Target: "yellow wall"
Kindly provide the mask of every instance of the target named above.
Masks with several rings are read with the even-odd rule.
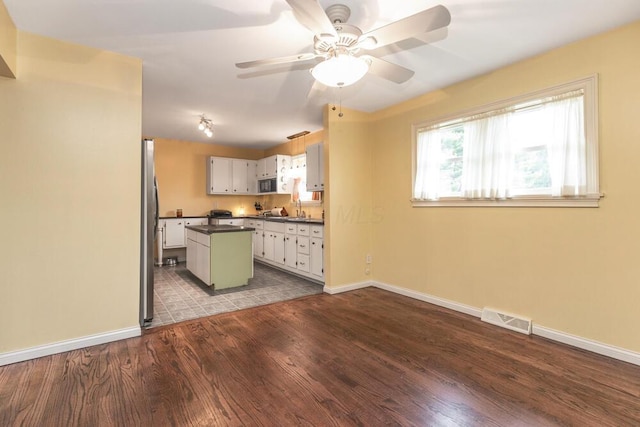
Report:
[[[227,209],[233,211],[234,215],[238,216],[244,207],[246,214],[255,214],[254,203],[259,198],[248,196],[206,195],[206,161],[209,156],[213,156],[250,159],[258,159],[263,157],[263,151],[243,148],[237,148],[212,144],[192,142],[169,139],[155,138],[155,165],[159,191],[159,210],[160,216],[175,216],[177,209],[183,209],[183,216],[196,216],[207,215],[211,209]]]
[[[372,250],[374,257],[374,278],[378,281],[480,308],[489,306],[530,317],[538,325],[634,351],[640,351],[640,262],[640,201],[638,194],[640,147],[640,55],[633,54],[640,36],[639,22],[614,31],[566,46],[376,113],[371,118],[374,129],[372,169],[373,206],[379,214],[372,228]],[[600,75],[600,190],[607,194],[599,208],[411,208],[409,201],[411,194],[411,124],[594,74]],[[343,252],[356,265],[361,254]],[[338,146],[331,131],[331,151]],[[337,172],[332,163],[332,190]],[[331,152],[331,162],[341,157]],[[339,269],[331,274],[343,274]]]
[[[140,171],[141,87],[142,65],[139,60],[103,51],[78,46],[18,31],[17,43],[19,79],[0,79],[0,222],[4,224],[0,249],[0,353],[127,328],[138,327],[140,278]]]
[[[155,164],[159,190],[160,216],[175,216],[177,209],[183,209],[183,216],[198,216],[207,215],[211,209],[227,209],[232,211],[235,216],[257,214],[253,204],[257,201],[266,209],[285,206],[291,215],[295,213],[295,208],[290,201],[290,195],[231,196],[223,195],[206,195],[206,161],[209,156],[229,157],[255,160],[277,154],[293,155],[304,153],[305,146],[322,141],[323,132],[319,131],[298,139],[286,142],[266,150],[240,148],[211,144],[160,138],[155,138]],[[313,217],[320,218],[322,213],[322,206],[308,206],[303,209]]]
[[[0,0],[0,77],[5,77],[14,78],[16,75],[16,61],[17,39],[17,30],[3,2]]]
[[[373,146],[370,122],[367,114],[343,108],[344,117],[339,117],[337,113],[325,106],[325,170],[331,171],[325,178],[325,218],[329,218],[325,226],[325,278],[327,287],[333,287],[362,282],[372,278],[365,271],[365,257],[371,250],[371,226],[378,219],[372,204],[372,188],[371,181],[374,176],[372,166]]]

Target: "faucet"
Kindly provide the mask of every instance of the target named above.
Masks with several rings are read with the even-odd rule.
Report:
[[[302,213],[301,205],[301,201],[299,197],[296,201],[296,217],[300,218]]]

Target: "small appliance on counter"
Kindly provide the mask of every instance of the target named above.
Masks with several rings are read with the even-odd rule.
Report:
[[[217,225],[217,220],[220,219],[231,218],[233,217],[232,212],[228,210],[214,209],[215,210],[211,210],[208,216],[208,224],[211,225]]]

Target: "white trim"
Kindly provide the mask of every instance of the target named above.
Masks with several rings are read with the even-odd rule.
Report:
[[[586,144],[587,188],[593,191],[599,191],[599,126],[598,122],[599,106],[599,77],[597,73],[579,79],[508,98],[469,108],[452,114],[448,114],[411,124],[412,181],[411,194],[414,194],[414,190],[417,171],[417,156],[418,132],[422,129],[433,128],[440,124],[478,115],[490,111],[499,110],[543,98],[559,95],[576,90],[583,90],[584,102],[584,120]],[[415,199],[411,200],[412,207],[483,207],[487,206],[498,207],[598,207],[602,194],[590,194],[585,197],[520,197],[504,200],[489,200],[467,199],[459,197],[444,197],[437,200],[423,200]]]
[[[640,366],[640,353],[610,345],[587,339],[549,328],[534,325],[532,330],[533,334],[585,350],[615,359],[634,364]]]
[[[141,336],[141,328],[139,326],[107,332],[58,342],[11,352],[0,354],[0,366],[11,364],[50,355],[87,347],[111,342],[129,338]]]
[[[333,295],[345,292],[351,291],[368,287],[373,286],[373,282],[366,281],[368,282],[362,282],[346,285],[335,287],[328,287],[326,284],[323,289],[323,292]]]
[[[407,289],[379,282],[372,282],[372,286],[398,294],[426,302],[446,308],[480,318],[482,313],[481,309],[438,297]]]
[[[545,327],[539,326],[533,323],[532,330],[532,334],[608,357],[640,366],[640,353],[614,346],[587,339]],[[481,318],[482,313],[481,309],[427,294],[379,282],[372,281],[371,286],[385,290],[453,310]]]
[[[605,195],[593,195],[595,196],[575,197],[522,197],[506,199],[484,200],[457,198],[441,198],[437,200],[431,200],[411,199],[412,207],[496,207],[500,206],[511,207],[576,207],[595,208],[599,207],[599,200]]]

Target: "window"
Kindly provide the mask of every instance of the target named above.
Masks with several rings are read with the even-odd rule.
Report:
[[[301,203],[310,204],[319,203],[321,199],[321,193],[306,191],[306,154],[302,154],[292,157],[292,161],[289,179],[292,184],[291,202],[296,203],[299,199]]]
[[[491,205],[597,206],[599,198],[597,156],[597,82],[595,76],[585,79],[491,105],[453,117],[414,126],[414,159],[413,206]]]

